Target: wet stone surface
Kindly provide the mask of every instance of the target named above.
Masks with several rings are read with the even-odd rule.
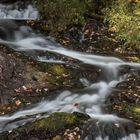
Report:
[[[1,97],[0,104],[1,107],[0,112],[1,115],[12,111],[15,110],[21,106],[23,106],[27,104],[35,103],[41,101],[43,97],[47,98],[47,96],[55,93],[51,93],[51,92],[64,89],[71,89],[72,87],[75,89],[84,88],[85,84],[85,82],[84,81],[80,81],[80,78],[86,78],[91,82],[98,82],[100,73],[98,68],[91,67],[87,68],[84,67],[79,70],[79,68],[71,68],[71,66],[60,65],[54,64],[39,63],[19,53],[9,50],[5,47],[1,47],[0,56],[1,57],[0,62],[0,93]]]

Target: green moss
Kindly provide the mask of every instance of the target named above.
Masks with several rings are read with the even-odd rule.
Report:
[[[62,129],[68,126],[76,125],[80,125],[79,124],[84,122],[84,120],[88,119],[87,115],[86,118],[83,113],[81,116],[76,114],[72,114],[63,112],[57,112],[52,114],[48,117],[49,118],[39,120],[34,123],[33,126],[34,127],[47,129],[55,131],[54,130]]]
[[[65,67],[61,65],[53,64],[40,63],[38,64],[34,67],[31,65],[27,65],[26,70],[27,70],[26,74],[26,78],[30,80],[30,81],[34,81],[38,82],[39,85],[43,85],[41,87],[47,84],[48,87],[48,83],[50,85],[56,85],[61,86],[63,83],[64,82],[69,80],[70,78],[70,70],[65,68]]]
[[[77,119],[76,116],[75,116],[71,114],[60,112],[62,113],[54,113],[47,118],[45,119],[40,120],[36,122],[35,122],[34,126],[40,128],[42,128],[54,130],[61,129],[68,125],[76,124],[77,123]]]
[[[45,72],[49,72],[55,75],[60,76],[63,74],[67,75],[68,73],[69,75],[69,70],[64,67],[65,66],[58,64],[60,65],[54,64],[40,63],[35,67],[38,67],[36,68],[40,70],[38,71]]]
[[[58,65],[54,65],[50,67],[49,68],[48,70],[52,73],[56,75],[61,76],[63,74],[67,75],[69,73],[68,70],[63,67],[64,66]]]
[[[140,115],[140,106],[136,107],[134,107],[133,110],[133,112]]]
[[[140,117],[140,106],[132,104],[124,104],[124,108],[123,106],[125,112],[132,118],[137,119],[139,119]]]

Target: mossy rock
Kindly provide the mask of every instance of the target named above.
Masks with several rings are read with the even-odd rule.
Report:
[[[124,113],[125,111],[128,115],[129,113],[130,118],[134,119],[132,118],[136,119],[139,119],[140,117],[140,106],[132,104],[126,104],[122,107],[124,108]]]
[[[78,124],[83,123],[84,120],[89,118],[90,117],[86,116],[83,114],[76,113],[72,114],[67,113],[63,112],[59,113],[61,112],[57,112],[52,114],[48,117],[49,118],[39,120],[34,123],[33,126],[34,127],[49,129],[49,130],[54,131],[59,130],[64,128],[64,130],[67,126],[76,125],[80,125]]]
[[[127,118],[132,120],[134,123],[136,128],[139,129],[140,127],[140,105],[126,103],[124,105],[123,103],[122,114],[121,112],[122,116],[127,117]]]
[[[74,112],[73,114],[61,112],[57,112],[52,114],[47,118],[44,118],[36,121],[29,124],[27,124],[18,128],[14,129],[11,133],[5,132],[1,134],[0,135],[2,140],[22,140],[26,138],[28,140],[36,138],[34,139],[36,140],[44,140],[51,139],[51,138],[56,136],[57,135],[63,135],[66,129],[70,129],[75,127],[79,127],[85,123],[89,118],[89,116],[81,113]]]
[[[36,88],[36,85],[39,85],[40,88],[44,88],[45,87],[51,89],[51,90],[63,87],[63,86],[66,87],[72,87],[73,85],[72,73],[71,69],[68,68],[62,65],[53,64],[39,63],[35,66],[29,65],[28,64],[26,68],[27,70],[26,75],[27,79],[29,79],[33,84],[31,85],[35,85]]]

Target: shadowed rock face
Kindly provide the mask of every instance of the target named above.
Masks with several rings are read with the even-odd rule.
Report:
[[[15,89],[20,86],[24,84],[24,74],[25,68],[24,63],[23,63],[19,60],[17,61],[16,59],[9,56],[1,52],[0,53],[0,98],[1,96],[0,102],[1,104],[5,104],[8,103],[9,97],[11,92],[14,92],[14,88]]]
[[[0,77],[1,87],[3,83],[3,87],[6,87],[4,88],[8,87],[10,88],[11,81],[12,82],[16,81],[15,82],[17,85],[18,81],[18,80],[22,80],[22,78],[24,70],[24,65],[21,61],[17,61],[17,59],[11,57],[1,52],[0,53]],[[16,76],[16,80],[15,78]]]
[[[12,39],[14,36],[14,31],[19,29],[17,25],[13,22],[10,20],[5,20],[7,19],[3,20],[0,20],[0,39],[9,40],[10,37]]]

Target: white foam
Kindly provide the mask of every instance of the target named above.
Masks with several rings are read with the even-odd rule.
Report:
[[[26,5],[28,6],[24,9],[20,7],[19,6],[19,2],[13,4],[7,5],[0,4],[0,18],[3,19],[37,19],[39,15],[37,9],[35,8],[31,5]],[[21,4],[20,5],[21,7]]]

